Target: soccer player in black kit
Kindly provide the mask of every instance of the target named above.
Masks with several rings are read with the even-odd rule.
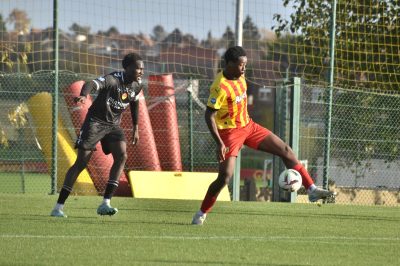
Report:
[[[124,71],[114,72],[85,83],[79,96],[73,100],[77,103],[84,103],[87,95],[91,92],[97,91],[97,96],[89,109],[75,145],[78,150],[77,158],[75,162],[67,171],[64,183],[55,206],[51,213],[51,216],[60,217],[67,217],[63,211],[64,204],[72,190],[73,185],[80,173],[84,170],[88,163],[96,145],[100,140],[104,154],[111,153],[114,161],[109,174],[109,179],[104,194],[103,201],[97,209],[98,215],[114,215],[119,211],[110,205],[110,201],[119,184],[119,178],[122,172],[127,158],[126,145],[126,139],[122,129],[120,128],[121,114],[130,104],[133,126],[133,145],[135,145],[139,139],[138,128],[138,122],[139,94],[142,88],[141,81],[144,71],[144,64],[142,58],[133,52],[123,57],[122,64]]]

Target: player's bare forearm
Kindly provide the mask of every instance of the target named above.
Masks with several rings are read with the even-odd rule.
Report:
[[[132,121],[133,125],[138,125],[139,108],[139,101],[135,101],[135,100],[130,102],[130,108]]]
[[[222,143],[223,143],[219,135],[216,123],[215,118],[217,111],[210,108],[207,108],[205,114],[205,120],[208,127],[212,136],[218,145],[219,145]]]
[[[139,139],[139,131],[137,123],[136,125],[134,124],[133,126],[133,130],[132,135],[133,133],[132,140],[132,144],[135,145],[138,143]]]
[[[217,123],[216,125],[215,117],[217,112],[218,111],[210,108],[207,108],[205,113],[205,117],[206,123],[214,140],[216,141],[217,145],[217,155],[220,162],[225,160],[225,155],[226,149],[225,145],[220,136],[218,132]]]

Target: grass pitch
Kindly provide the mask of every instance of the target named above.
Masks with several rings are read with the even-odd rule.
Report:
[[[399,265],[398,249],[400,251],[400,210],[396,207],[352,206],[303,204],[247,202],[218,202],[203,226],[190,226],[192,216],[200,205],[200,201],[113,198],[112,204],[119,209],[119,213],[112,217],[101,217],[96,215],[96,209],[102,197],[80,197],[72,196],[68,199],[65,209],[68,219],[50,217],[49,214],[56,200],[56,196],[24,194],[0,194],[0,248],[1,252],[0,265]]]

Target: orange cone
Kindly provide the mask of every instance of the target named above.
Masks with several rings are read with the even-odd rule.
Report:
[[[161,166],[163,171],[182,171],[181,153],[180,148],[178,124],[174,91],[174,87],[172,74],[166,74],[164,75],[150,75],[148,81],[149,96],[154,100],[149,107],[149,113],[154,134]]]
[[[142,91],[139,95],[139,114],[138,119],[139,137],[139,141],[136,145],[132,145],[133,136],[132,131],[133,125],[129,106],[122,116],[121,126],[124,130],[125,135],[127,139],[127,147],[128,159],[126,163],[126,169],[132,170],[161,171],[161,167],[157,151],[151,123],[145,99]]]

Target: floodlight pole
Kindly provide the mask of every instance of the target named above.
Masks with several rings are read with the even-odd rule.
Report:
[[[235,30],[235,41],[236,45],[241,46],[242,46],[243,28],[243,0],[237,0],[236,3],[236,9]],[[239,151],[236,161],[233,178],[232,191],[232,200],[235,201],[239,201],[240,199],[240,181],[241,159],[241,152]]]

